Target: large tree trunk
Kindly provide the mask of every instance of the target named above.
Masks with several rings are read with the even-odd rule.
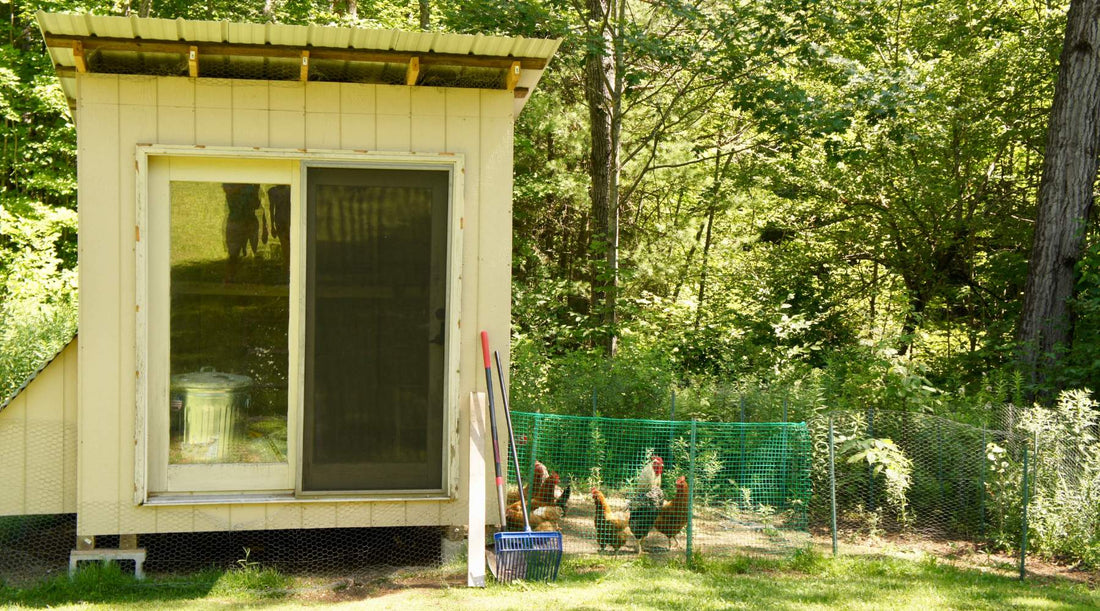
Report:
[[[602,321],[606,329],[605,346],[608,355],[613,355],[615,347],[616,295],[618,257],[618,222],[617,189],[614,184],[617,177],[617,156],[614,129],[611,83],[615,82],[615,67],[612,50],[614,41],[609,23],[610,0],[586,0],[589,39],[585,61],[585,97],[589,108],[591,148],[589,168],[594,225],[592,235],[592,248],[594,263],[592,280],[594,311],[602,312]]]
[[[1038,207],[1018,334],[1021,368],[1032,384],[1043,383],[1060,350],[1067,348],[1071,335],[1068,301],[1073,294],[1075,277],[1074,268],[1081,255],[1085,227],[1093,199],[1093,190],[1097,172],[1097,150],[1100,130],[1100,0],[1072,0],[1068,13],[1066,30],[1051,115],[1038,197]]]
[[[430,0],[419,0],[419,20],[420,30],[426,31],[430,29]]]

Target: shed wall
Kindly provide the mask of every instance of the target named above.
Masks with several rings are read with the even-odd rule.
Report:
[[[84,74],[79,76],[77,105],[80,236],[81,336],[79,366],[78,533],[84,535],[260,529],[462,524],[466,521],[470,393],[484,385],[477,332],[487,328],[507,365],[510,310],[510,291],[513,100],[512,92],[316,82],[278,82]],[[138,144],[233,146],[390,152],[461,153],[465,158],[460,390],[459,421],[459,499],[451,502],[419,501],[293,502],[180,506],[138,506],[134,504],[136,339],[135,202],[135,149]]]
[[[0,413],[0,516],[72,513],[76,511],[77,342],[74,338]]]

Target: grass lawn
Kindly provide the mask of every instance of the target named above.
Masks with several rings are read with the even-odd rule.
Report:
[[[781,561],[740,558],[701,562],[695,570],[646,558],[625,560],[601,558],[567,559],[557,584],[494,585],[478,590],[455,586],[463,580],[455,570],[441,569],[397,572],[384,577],[333,589],[259,568],[225,571],[210,571],[182,578],[161,577],[138,583],[112,567],[84,569],[73,581],[63,577],[24,589],[0,586],[0,606],[19,608],[78,608],[85,609],[152,608],[222,609],[230,607],[273,609],[312,606],[379,609],[614,609],[922,609],[1100,609],[1100,592],[1062,578],[1038,578],[1022,583],[1006,575],[953,566],[931,556],[908,558],[851,556],[833,560],[812,552]]]

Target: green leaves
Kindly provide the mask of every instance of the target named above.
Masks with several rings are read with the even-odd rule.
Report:
[[[903,521],[906,512],[907,494],[910,487],[913,463],[891,439],[851,439],[840,444],[839,451],[842,456],[847,455],[846,462],[850,464],[866,462],[874,475],[881,475],[885,481],[887,501]]]

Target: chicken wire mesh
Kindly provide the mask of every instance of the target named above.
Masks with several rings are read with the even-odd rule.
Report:
[[[986,533],[988,513],[986,484],[993,481],[985,451],[989,443],[1004,444],[1009,437],[1006,433],[973,427],[929,414],[870,410],[862,412],[840,411],[827,414],[810,422],[814,448],[814,487],[819,493],[812,505],[811,515],[815,525],[828,528],[831,520],[829,448],[828,429],[832,422],[836,503],[836,525],[839,536],[848,539],[872,539],[887,535],[935,540],[979,541]]]
[[[779,553],[808,545],[811,483],[811,447],[808,427],[802,423],[749,424],[682,421],[636,420],[513,412],[512,416],[522,478],[529,502],[532,529],[561,531],[566,554],[690,554]],[[513,530],[523,529],[515,469],[509,466],[508,527]]]
[[[1097,434],[1100,417],[1087,395],[1063,395],[1055,406],[1023,408],[1007,405],[994,408],[991,418],[1001,429],[976,427],[929,414],[894,411],[840,411],[823,414],[809,422],[814,451],[813,481],[816,492],[809,512],[815,530],[834,533],[842,541],[861,542],[901,541],[914,542],[968,543],[989,550],[1013,554],[1018,560],[1021,579],[1025,576],[1027,556],[1036,554],[1049,559],[1093,563],[1100,552],[1100,439]]]
[[[366,583],[380,575],[399,568],[440,566],[443,559],[444,529],[440,527],[378,527],[374,528],[330,528],[162,533],[137,535],[136,544],[146,552],[144,574],[153,576],[186,574],[209,570],[225,570],[256,567],[275,570],[284,575],[323,579],[333,581]],[[0,516],[0,585],[25,585],[69,571],[70,552],[76,542],[76,514]],[[95,536],[95,545],[99,550],[120,548],[120,536]],[[124,571],[134,571],[134,562],[130,560],[120,562]]]

